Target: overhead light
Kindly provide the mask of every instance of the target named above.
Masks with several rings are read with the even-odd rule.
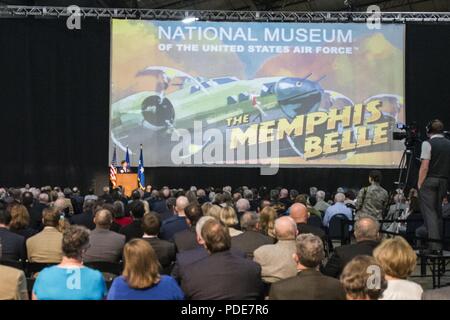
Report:
[[[189,24],[199,20],[199,18],[192,16],[186,16],[182,21],[182,23],[187,24]]]

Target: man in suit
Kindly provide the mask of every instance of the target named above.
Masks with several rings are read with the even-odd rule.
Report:
[[[186,221],[186,217],[184,211],[184,210],[189,204],[187,197],[183,196],[179,196],[176,200],[175,209],[176,215],[164,221],[161,227],[160,238],[169,241],[173,241],[174,235],[178,232],[188,229],[189,227]]]
[[[28,294],[27,283],[25,275],[23,271],[18,269],[0,265],[0,300],[29,300]]]
[[[169,209],[167,205],[166,200],[162,198],[161,193],[161,192],[157,190],[152,190],[150,198],[146,199],[148,201],[150,208],[150,210],[156,212],[159,216],[161,222],[162,222],[169,218],[173,216],[173,212]]]
[[[267,236],[263,234],[259,231],[259,218],[255,212],[247,212],[242,215],[240,222],[241,230],[245,232],[232,238],[231,242],[232,244],[232,248],[238,249],[245,253],[247,257],[253,259],[253,254],[255,250],[264,245],[273,244],[273,238]]]
[[[162,274],[170,274],[172,267],[176,257],[175,245],[171,242],[160,239],[158,237],[160,230],[161,223],[158,216],[156,212],[151,212],[145,215],[142,220],[142,227],[144,232],[143,239],[149,242],[149,243],[155,251],[162,268]]]
[[[87,228],[91,230],[95,230],[96,226],[94,222],[94,215],[93,210],[94,212],[95,201],[93,200],[86,200],[83,205],[83,213],[74,215],[70,218],[70,223],[72,224],[85,226]]]
[[[90,241],[89,239],[90,246],[85,253],[84,258],[84,262],[119,262],[122,256],[122,252],[125,242],[125,236],[109,230],[113,221],[112,213],[108,210],[104,209],[100,209],[95,213],[94,222],[96,227],[90,234]]]
[[[43,223],[44,227],[42,231],[28,239],[26,243],[28,258],[29,262],[46,263],[59,263],[62,258],[62,233],[57,229],[61,218],[61,213],[55,208],[46,208],[43,212]]]
[[[203,226],[207,221],[216,219],[211,216],[204,216],[199,219],[196,225],[196,231],[197,241],[199,245],[197,248],[177,253],[175,263],[171,273],[172,276],[180,282],[180,269],[182,270],[186,268],[193,263],[202,259],[208,256],[208,252],[204,247],[204,241],[201,235],[201,230]]]
[[[74,212],[75,214],[79,214],[83,212],[83,210],[84,198],[80,195],[80,191],[77,186],[72,189],[72,194],[71,198],[72,204],[74,208]]]
[[[121,174],[128,173],[132,172],[131,171],[129,167],[129,165],[127,161],[123,160],[122,162],[121,160],[121,166],[118,171]]]
[[[8,229],[11,221],[11,215],[4,209],[0,208],[0,242],[1,246],[0,251],[0,260],[17,261],[26,259],[25,242],[25,238],[22,236],[12,232]]]
[[[142,229],[141,222],[143,215],[144,217],[145,210],[144,203],[140,200],[135,200],[129,204],[129,208],[131,217],[133,218],[133,222],[130,224],[121,228],[118,232],[126,236],[126,242],[127,242],[134,238],[142,238],[144,233]]]
[[[240,221],[242,216],[249,210],[250,210],[250,204],[248,200],[242,198],[238,200],[235,205],[236,209],[237,216],[239,221]]]
[[[296,250],[296,236],[298,232],[296,225],[292,218],[285,216],[275,220],[275,232],[278,242],[275,244],[265,245],[260,247],[254,251],[254,261],[260,265],[262,269],[262,278],[265,283],[273,283],[296,275],[297,271],[296,264],[292,257]]]
[[[198,261],[193,263],[187,268],[180,270],[182,274],[181,286],[187,299],[196,300],[233,300],[256,299],[261,298],[262,294],[261,271],[260,267],[252,261],[245,258],[241,258],[231,253],[231,239],[227,227],[217,220],[207,220],[202,228],[201,234],[208,252],[208,256]]]
[[[48,207],[49,199],[49,198],[48,194],[43,192],[39,194],[39,196],[38,201],[33,203],[29,206],[27,206],[28,211],[30,216],[30,228],[40,231],[43,228],[42,223],[42,213],[44,209]]]
[[[197,241],[196,226],[197,222],[203,215],[203,213],[200,206],[196,204],[191,204],[184,209],[186,222],[190,228],[179,232],[174,235],[174,242],[176,246],[177,252],[182,252],[188,250],[194,249],[200,247]]]
[[[269,299],[274,300],[345,300],[346,296],[345,292],[339,280],[321,274],[318,270],[318,268],[324,258],[324,253],[323,244],[320,238],[311,234],[302,234],[297,237],[296,244],[296,252],[293,256],[293,260],[295,261],[297,270],[297,275],[274,283],[270,288]]]
[[[284,205],[286,209],[286,210],[292,205],[292,201],[289,196],[289,192],[287,189],[283,188],[282,190],[281,188],[279,195],[279,199],[278,201]]]
[[[303,204],[299,203],[294,203],[290,208],[290,216],[295,222],[297,226],[298,234],[302,234],[311,233],[321,238],[324,243],[326,236],[325,232],[321,229],[317,227],[313,226],[307,224],[308,216],[309,216],[308,212],[308,208]]]
[[[356,221],[354,234],[356,239],[356,243],[337,247],[325,266],[322,271],[326,275],[337,278],[339,277],[346,264],[352,260],[355,257],[359,255],[367,255],[372,256],[372,252],[379,243],[379,232],[380,226],[377,220],[371,216],[363,215]]]

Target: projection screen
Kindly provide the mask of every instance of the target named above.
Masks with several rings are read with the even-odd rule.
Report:
[[[249,166],[256,167],[274,162],[286,167],[366,167],[393,168],[398,166],[404,147],[403,143],[392,139],[396,124],[405,122],[404,85],[404,25],[394,24],[382,25],[378,30],[363,23],[283,23],[195,22],[187,25],[179,21],[144,21],[112,20],[110,132],[110,160],[115,145],[120,160],[128,145],[132,158],[132,164],[136,165],[141,143],[144,151],[145,166]]]

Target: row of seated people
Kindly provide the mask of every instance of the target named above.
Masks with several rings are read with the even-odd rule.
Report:
[[[62,299],[66,298],[83,299],[103,298],[107,295],[111,299],[181,299],[227,299],[262,298],[265,291],[271,299],[342,299],[347,297],[373,298],[369,295],[350,295],[345,285],[345,269],[355,256],[372,254],[374,247],[383,252],[390,250],[384,259],[383,255],[375,256],[381,270],[386,271],[387,288],[381,296],[386,299],[421,298],[422,290],[417,284],[404,280],[414,269],[416,256],[409,245],[401,238],[387,240],[377,247],[379,238],[377,221],[370,217],[361,217],[354,226],[357,243],[337,250],[323,267],[324,253],[323,241],[320,236],[313,235],[305,222],[308,216],[308,209],[299,203],[290,207],[290,217],[275,218],[268,227],[270,231],[261,233],[267,226],[257,214],[248,212],[241,216],[241,231],[229,226],[236,224],[236,214],[231,207],[223,207],[207,211],[205,217],[199,205],[191,204],[183,197],[178,197],[176,205],[177,217],[172,221],[177,221],[181,230],[175,233],[174,228],[165,228],[173,232],[168,241],[157,237],[161,232],[160,217],[155,213],[145,213],[144,203],[138,200],[129,205],[134,222],[122,228],[119,233],[109,230],[113,220],[110,210],[101,208],[94,213],[95,228],[90,234],[82,227],[71,227],[63,224],[64,232],[57,231],[62,220],[60,213],[52,209],[44,210],[43,217],[44,230],[27,240],[28,257],[30,261],[60,263],[55,267],[44,269],[37,278],[32,292],[35,299]],[[116,278],[107,294],[103,276],[82,265],[85,261],[117,261],[123,258],[125,263],[122,276]],[[73,288],[61,287],[58,283],[65,284],[69,276],[76,277],[81,276],[91,284],[77,291],[76,280]],[[0,227],[7,230],[8,214],[3,210],[0,215]],[[15,297],[20,296],[24,285],[18,285],[17,290],[3,290]],[[55,258],[38,261],[39,254],[34,256],[37,247],[40,255]],[[59,272],[65,268],[84,271],[76,273]],[[57,233],[59,239],[47,237],[41,235]],[[35,239],[40,240],[35,248],[32,244]],[[181,218],[188,227],[181,228]],[[364,257],[358,264],[369,261]],[[297,281],[303,285],[291,285]],[[337,280],[340,275],[342,284]],[[268,207],[262,210],[272,211]],[[7,276],[7,271],[0,273]]]

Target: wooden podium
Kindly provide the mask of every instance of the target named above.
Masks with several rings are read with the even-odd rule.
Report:
[[[118,186],[122,186],[124,190],[124,194],[128,197],[130,197],[132,193],[132,191],[138,188],[138,181],[137,174],[135,173],[125,173],[123,174],[117,174],[116,176],[117,180],[117,184]]]

